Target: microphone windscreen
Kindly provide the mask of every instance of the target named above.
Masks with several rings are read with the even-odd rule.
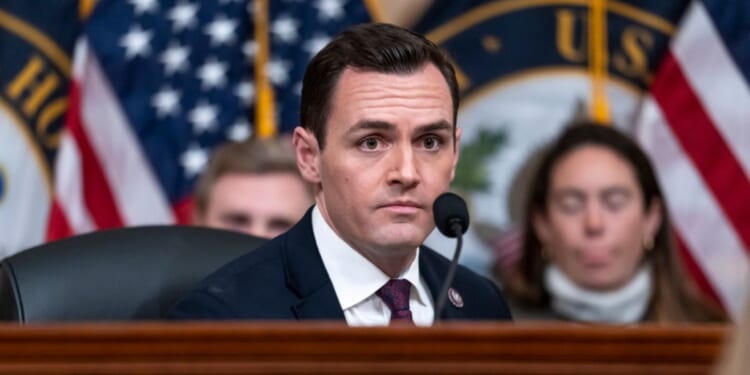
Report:
[[[433,215],[436,226],[442,234],[448,237],[457,237],[452,228],[454,222],[460,225],[462,234],[467,231],[469,224],[469,216],[467,207],[465,201],[459,196],[453,193],[447,192],[440,195],[435,201],[433,205]]]

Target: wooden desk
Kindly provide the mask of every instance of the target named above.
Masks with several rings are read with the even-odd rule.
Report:
[[[192,374],[293,373],[368,373],[461,374],[480,373],[503,374],[604,374],[608,375],[643,374],[708,374],[718,354],[727,328],[723,326],[624,327],[605,327],[546,325],[450,324],[430,328],[401,327],[381,328],[348,328],[339,324],[257,323],[118,323],[106,324],[30,325],[0,325],[0,374],[160,374],[169,373]]]

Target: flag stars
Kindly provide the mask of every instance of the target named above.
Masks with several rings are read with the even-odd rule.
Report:
[[[249,40],[242,44],[242,52],[246,58],[252,58],[256,55],[258,47],[256,42],[253,40]]]
[[[151,52],[150,43],[153,36],[153,32],[144,30],[138,25],[134,25],[120,40],[120,45],[126,49],[126,58],[129,59],[139,56],[146,56]]]
[[[179,105],[180,95],[178,91],[168,87],[164,87],[152,97],[151,104],[155,107],[159,118],[176,115],[179,110]]]
[[[164,65],[164,69],[167,75],[171,75],[177,72],[181,72],[188,68],[188,57],[190,53],[190,49],[187,47],[178,45],[173,43],[162,53],[160,60]]]
[[[248,138],[252,135],[252,130],[250,125],[247,120],[243,118],[239,118],[234,124],[230,126],[227,130],[226,136],[230,139],[237,142],[242,141]]]
[[[202,65],[197,71],[197,77],[201,80],[203,89],[222,88],[226,83],[226,74],[228,69],[227,64],[219,61],[214,58],[210,58],[207,62]]]
[[[311,55],[309,56],[313,56],[316,54],[329,43],[330,37],[325,35],[317,34],[308,40],[303,44],[303,49]]]
[[[237,22],[224,16],[218,16],[215,20],[208,24],[204,30],[206,34],[210,36],[212,46],[232,43],[235,39],[235,29],[237,26]]]
[[[218,114],[218,108],[205,102],[200,102],[189,112],[189,120],[193,125],[193,129],[196,134],[200,134],[213,129],[216,126]]]
[[[298,33],[299,23],[298,21],[288,15],[281,15],[272,23],[271,30],[275,37],[282,42],[287,43],[293,43],[297,41],[299,37]]]
[[[195,26],[198,9],[198,5],[185,2],[181,2],[173,7],[168,13],[167,17],[172,21],[172,27],[174,31],[181,31],[187,28],[191,28]]]
[[[144,13],[152,13],[156,11],[158,7],[158,4],[156,0],[128,0],[133,5],[135,14],[140,15]]]
[[[274,59],[269,61],[266,67],[266,74],[273,84],[278,86],[285,85],[289,80],[289,73],[292,67],[290,62],[284,60]]]
[[[342,18],[344,14],[343,3],[341,0],[317,0],[315,6],[318,10],[318,16],[319,20],[324,21],[337,20]]]
[[[208,151],[196,144],[191,144],[180,157],[180,162],[185,171],[186,177],[191,178],[197,176],[204,168],[208,160]]]
[[[255,96],[255,88],[253,83],[249,81],[244,81],[237,85],[235,90],[235,94],[239,97],[242,103],[247,106],[254,100]]]

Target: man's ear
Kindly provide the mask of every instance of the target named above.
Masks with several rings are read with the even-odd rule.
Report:
[[[455,177],[455,173],[458,161],[459,161],[460,149],[461,142],[462,128],[456,128],[456,133],[454,147],[454,152],[452,166],[450,181],[452,182]]]
[[[317,184],[320,182],[320,169],[319,171],[321,152],[317,140],[314,134],[306,129],[299,126],[294,129],[292,140],[294,146],[297,163],[298,168],[303,178],[310,183]]]

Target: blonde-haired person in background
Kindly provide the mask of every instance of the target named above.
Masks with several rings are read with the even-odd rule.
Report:
[[[313,202],[312,187],[303,180],[297,168],[295,155],[289,137],[266,139],[253,139],[242,142],[229,142],[218,147],[213,154],[206,168],[196,184],[193,224],[242,232],[264,238],[272,238],[284,232],[300,219]]]

